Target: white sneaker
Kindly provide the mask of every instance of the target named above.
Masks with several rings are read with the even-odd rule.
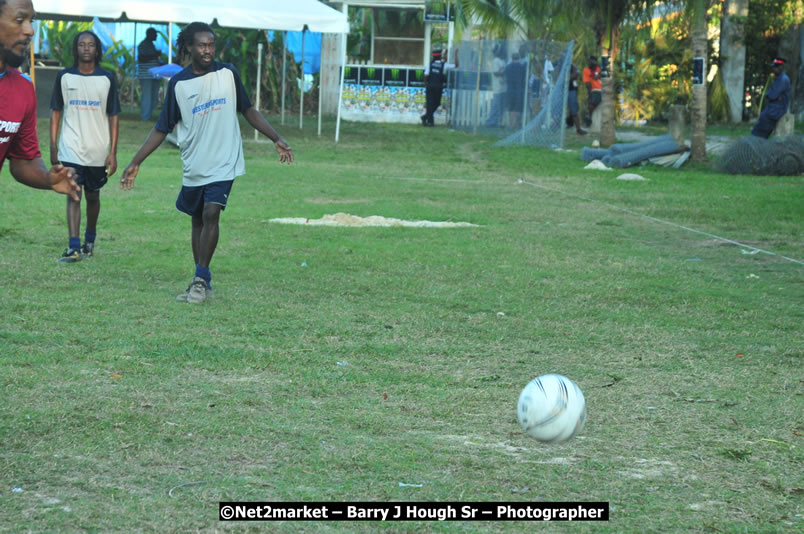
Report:
[[[203,278],[195,277],[189,287],[187,293],[187,303],[199,304],[204,302],[207,298],[207,293],[208,291],[206,282]]]

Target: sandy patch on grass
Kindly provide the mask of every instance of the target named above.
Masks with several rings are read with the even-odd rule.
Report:
[[[672,462],[652,459],[636,459],[633,467],[620,471],[623,475],[629,478],[640,479],[650,479],[663,478],[675,473],[678,470]]]
[[[319,198],[310,198],[304,200],[307,202],[313,204],[348,204],[367,203],[371,201],[367,199],[341,199]]]
[[[379,216],[361,217],[340,212],[332,215],[325,215],[319,219],[297,218],[278,218],[270,219],[269,222],[284,224],[292,224],[318,226],[337,226],[360,227],[378,226],[379,227],[431,227],[438,228],[461,227],[474,227],[479,226],[474,224],[466,222],[455,222],[445,221],[437,222],[424,220],[414,221],[404,220]]]

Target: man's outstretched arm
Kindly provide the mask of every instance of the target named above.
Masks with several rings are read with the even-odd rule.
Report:
[[[128,166],[125,169],[121,178],[121,189],[131,189],[139,170],[139,165],[155,150],[159,147],[168,134],[153,128],[145,142],[132,159]]]
[[[280,162],[292,163],[294,158],[290,147],[273,128],[264,117],[256,108],[252,106],[245,111],[244,115],[250,125],[274,142],[276,149],[280,156]]]
[[[80,200],[77,194],[81,189],[75,182],[75,169],[59,165],[55,165],[49,169],[45,165],[42,159],[38,157],[30,160],[23,159],[9,158],[10,171],[15,180],[23,184],[36,189],[53,190],[59,193],[69,195],[76,201]]]

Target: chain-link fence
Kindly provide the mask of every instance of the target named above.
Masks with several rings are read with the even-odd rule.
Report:
[[[539,40],[526,41],[506,40],[463,41],[458,50],[458,68],[451,73],[449,85],[451,97],[448,103],[449,121],[453,128],[477,134],[501,137],[500,145],[517,144],[551,147],[563,147],[564,140],[568,86],[573,44]]]

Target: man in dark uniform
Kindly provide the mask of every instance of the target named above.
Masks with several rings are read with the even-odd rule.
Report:
[[[457,57],[455,64],[445,63],[442,59],[442,50],[436,50],[432,52],[433,59],[425,70],[426,98],[426,113],[421,118],[423,126],[434,126],[434,114],[440,105],[444,87],[446,80],[446,72],[457,67]]]
[[[149,69],[161,65],[161,54],[154,44],[157,38],[157,32],[155,28],[151,27],[146,30],[146,37],[140,43],[137,48],[138,52],[137,76],[140,82],[141,91],[140,112],[142,121],[150,121],[153,110],[156,106],[161,82],[159,78],[150,74]]]
[[[787,113],[789,105],[791,92],[791,82],[788,76],[784,72],[785,59],[777,57],[772,60],[771,67],[772,72],[775,78],[773,85],[768,89],[765,95],[768,103],[760,115],[759,120],[753,128],[751,132],[752,135],[766,139],[770,137],[778,121]]]

